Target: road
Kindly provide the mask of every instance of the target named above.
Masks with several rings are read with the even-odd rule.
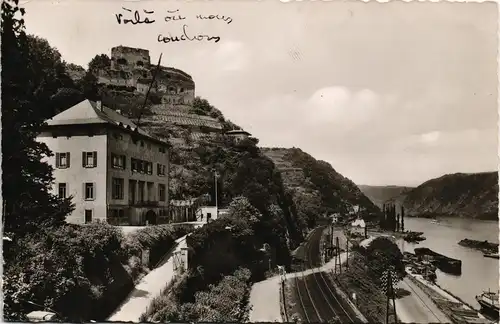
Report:
[[[449,323],[450,321],[444,313],[440,310],[437,307],[424,291],[423,291],[408,278],[404,278],[402,282],[399,282],[397,286],[411,292],[411,294],[402,298],[396,300],[396,312],[402,323]]]
[[[321,265],[320,248],[320,241],[324,225],[313,230],[309,238],[304,245],[305,259],[302,275],[295,276],[296,286],[295,294],[298,306],[298,310],[304,321],[311,322],[327,322],[335,318],[342,323],[361,323],[351,308],[338,294],[325,273],[318,269]]]

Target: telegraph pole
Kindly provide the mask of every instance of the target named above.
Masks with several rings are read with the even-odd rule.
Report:
[[[397,323],[397,318],[395,300],[394,284],[399,280],[393,266],[389,266],[387,270],[385,270],[381,278],[383,287],[385,291],[387,299],[386,300],[386,319],[385,324],[389,324],[389,319],[391,315],[394,317],[394,323]],[[391,300],[392,302],[392,310],[391,307]]]
[[[215,197],[216,215],[217,219],[219,214],[218,205],[218,200],[217,183],[218,182],[217,180],[218,174],[216,170],[214,170],[214,174],[215,190]]]
[[[346,239],[346,269],[348,269],[349,251],[349,242],[347,238]]]
[[[286,275],[286,271],[284,268],[284,267],[279,266],[280,275],[281,287],[283,301],[284,309],[285,321],[288,322],[288,316],[286,308],[286,300],[285,287]]]
[[[337,236],[336,238],[336,247],[335,264],[335,273],[337,273],[337,266],[339,270],[339,274],[342,272],[341,267],[340,250],[339,238]]]

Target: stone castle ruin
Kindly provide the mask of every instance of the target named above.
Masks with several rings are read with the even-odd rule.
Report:
[[[156,64],[151,64],[149,51],[144,49],[121,46],[111,48],[111,67],[99,70],[97,75],[98,83],[112,86],[132,88],[137,92],[145,94],[150,86],[154,72],[156,68]],[[163,104],[176,105],[191,105],[195,96],[195,84],[191,76],[184,72],[175,68],[160,66],[156,79],[151,90],[160,96]]]

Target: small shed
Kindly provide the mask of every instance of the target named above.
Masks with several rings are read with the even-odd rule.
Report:
[[[216,206],[200,206],[197,212],[198,216],[198,220],[202,221],[203,222],[208,222],[212,220],[214,220],[218,218],[218,207]]]
[[[363,235],[365,235],[365,232],[366,224],[364,220],[360,218],[358,218],[352,222],[351,225],[351,232],[353,233],[357,233]]]
[[[231,137],[234,138],[235,141],[238,142],[251,136],[251,134],[243,130],[233,130],[226,132],[226,135]]]

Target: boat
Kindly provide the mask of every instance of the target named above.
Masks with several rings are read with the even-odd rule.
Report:
[[[484,253],[483,256],[485,257],[499,259],[499,254],[497,253]]]
[[[438,253],[428,248],[415,248],[414,251],[417,256],[421,258],[429,257],[431,262],[440,270],[449,274],[456,275],[461,275],[461,269],[462,261],[460,260],[451,258]]]
[[[481,307],[481,311],[488,315],[495,317],[493,318],[498,318],[500,310],[499,305],[499,296],[498,292],[493,292],[489,291],[483,291],[483,293],[482,294],[475,297],[477,302],[479,303]]]

